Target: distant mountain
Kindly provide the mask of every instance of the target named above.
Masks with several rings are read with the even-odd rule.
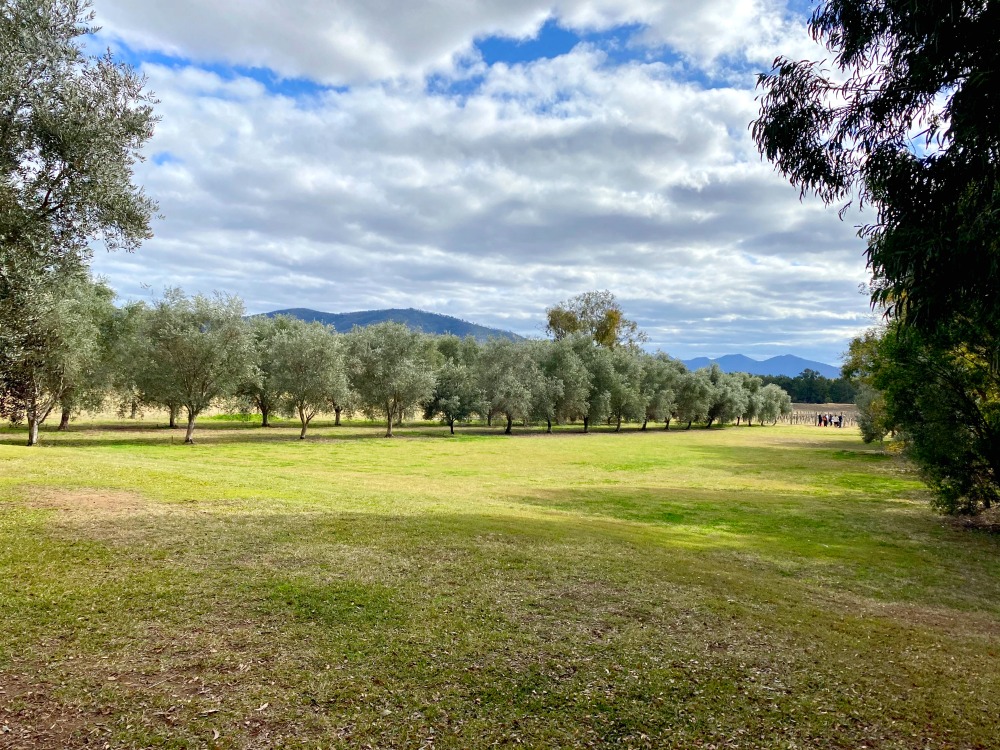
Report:
[[[288,315],[309,322],[317,321],[329,325],[333,325],[338,332],[348,332],[355,326],[363,327],[389,321],[405,324],[412,329],[435,335],[452,334],[462,337],[470,335],[480,341],[484,341],[497,337],[519,340],[524,338],[509,331],[479,325],[450,316],[413,309],[389,309],[340,313],[330,313],[300,308],[294,308],[262,313],[267,316]]]
[[[694,370],[709,366],[715,361],[724,372],[745,372],[756,375],[783,376],[796,377],[806,369],[810,369],[830,379],[840,378],[840,368],[828,364],[809,360],[793,355],[782,355],[759,361],[741,354],[730,354],[711,360],[707,356],[683,361],[689,369]]]

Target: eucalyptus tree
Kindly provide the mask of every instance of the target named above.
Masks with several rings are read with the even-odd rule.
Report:
[[[35,295],[36,304],[31,315],[31,326],[14,333],[7,331],[7,338],[0,352],[0,414],[16,422],[23,420],[27,422],[29,447],[37,444],[39,426],[44,423],[55,408],[74,391],[81,395],[101,366],[105,322],[113,313],[113,293],[106,285],[92,282],[85,274],[64,283],[58,295],[51,292]]]
[[[659,352],[654,355],[642,354],[643,372],[640,388],[645,402],[645,411],[643,417],[642,429],[646,430],[648,422],[664,421],[665,429],[668,429],[673,414],[677,407],[677,394],[680,379],[686,369],[682,363],[669,357],[666,353]]]
[[[565,337],[552,341],[532,342],[532,352],[541,373],[542,379],[535,395],[535,402],[532,410],[533,418],[546,421],[547,431],[551,433],[553,422],[562,423],[585,413],[588,409],[588,398],[591,388],[590,375],[574,346],[573,337]]]
[[[147,400],[169,406],[179,405],[185,409],[187,418],[185,444],[192,444],[196,417],[218,400],[234,396],[253,365],[251,337],[245,320],[243,302],[236,297],[220,295],[187,297],[180,289],[171,289],[147,311],[140,329],[140,339],[137,343],[136,381]]]
[[[637,323],[626,318],[622,309],[615,297],[609,290],[585,292],[547,309],[547,330],[556,340],[571,335],[581,333],[588,335],[597,343],[608,348],[615,348],[619,346],[636,347],[647,340],[646,334],[639,330]]]
[[[761,113],[751,130],[760,150],[802,193],[811,192],[830,205],[857,199],[868,207],[869,220],[859,232],[866,241],[872,303],[892,320],[873,383],[884,394],[887,418],[907,436],[906,450],[935,489],[942,509],[973,513],[1000,501],[1000,314],[1000,108],[1000,67],[998,63],[1000,4],[986,0],[915,2],[908,0],[829,0],[819,3],[808,24],[814,37],[828,48],[820,61],[778,57],[771,71],[759,77]]]
[[[313,418],[332,402],[343,402],[348,391],[344,357],[341,345],[332,328],[317,322],[309,323],[296,320],[277,331],[270,346],[274,369],[274,391],[279,394],[278,402],[286,414],[298,416],[301,426],[300,439],[305,439],[308,427]]]
[[[432,340],[400,323],[386,322],[362,328],[357,326],[347,337],[348,380],[362,410],[373,419],[377,414],[386,417],[386,437],[392,437],[393,422],[407,410],[429,398],[434,388],[433,362],[435,353]]]
[[[544,384],[543,377],[529,345],[525,343],[517,343],[505,338],[493,338],[481,347],[475,378],[477,385],[483,396],[483,408],[489,421],[497,414],[503,415],[506,421],[505,434],[511,434],[514,421],[527,421],[531,415],[536,395]]]

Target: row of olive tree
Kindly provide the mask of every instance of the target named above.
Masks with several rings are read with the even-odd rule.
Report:
[[[649,354],[634,346],[605,346],[586,332],[570,333],[554,340],[513,341],[499,337],[482,344],[471,338],[423,335],[397,323],[385,323],[338,334],[332,328],[284,316],[246,318],[242,302],[234,297],[187,296],[173,289],[155,303],[113,307],[113,294],[105,285],[83,282],[53,302],[46,324],[47,355],[3,383],[3,408],[8,418],[28,420],[30,444],[37,440],[37,428],[58,405],[64,427],[73,411],[96,408],[114,397],[121,412],[135,413],[143,406],[166,409],[173,427],[182,412],[187,422],[186,442],[192,442],[197,417],[214,404],[235,399],[260,412],[265,427],[275,412],[299,418],[303,439],[314,416],[323,412],[356,411],[385,422],[387,436],[406,415],[421,413],[427,418],[440,418],[454,432],[455,424],[477,417],[491,425],[501,418],[509,435],[515,423],[556,424],[581,421],[584,432],[599,421],[612,424],[662,422],[667,429],[673,419],[688,423],[771,422],[791,408],[787,393],[748,374],[725,374],[716,366],[693,372],[663,353]]]

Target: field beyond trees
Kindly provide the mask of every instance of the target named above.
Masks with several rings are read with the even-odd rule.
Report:
[[[855,430],[784,427],[502,435],[499,430],[406,426],[390,441],[368,425],[315,424],[304,442],[290,422],[268,429],[206,418],[195,446],[180,446],[183,433],[148,425],[80,423],[63,433],[45,432],[40,448],[22,448],[24,430],[0,429],[0,748],[542,747],[995,748],[1000,671],[1000,537],[959,527],[929,511],[926,488],[899,458],[862,443]]]

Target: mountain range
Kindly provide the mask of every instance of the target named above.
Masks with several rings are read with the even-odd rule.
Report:
[[[331,313],[302,308],[293,308],[263,313],[268,317],[287,315],[309,322],[317,321],[334,327],[337,331],[346,332],[357,326],[366,326],[388,321],[403,323],[413,329],[435,335],[452,334],[462,337],[470,335],[482,342],[494,337],[502,337],[517,341],[525,338],[510,331],[479,325],[450,316],[410,308]],[[732,354],[713,359],[702,357],[682,361],[689,369],[694,370],[717,363],[724,372],[745,372],[756,375],[763,375],[795,377],[806,369],[810,369],[828,378],[835,379],[840,377],[840,370],[835,366],[790,355],[783,355],[760,361],[741,354]]]
[[[689,360],[682,360],[689,370],[696,370],[717,363],[724,372],[744,372],[754,375],[785,376],[796,377],[806,369],[810,369],[827,378],[836,379],[840,377],[840,368],[825,363],[809,360],[793,355],[780,355],[762,361],[753,359],[741,354],[731,354],[714,359],[700,357]]]
[[[263,313],[269,317],[288,315],[309,322],[317,321],[327,325],[332,325],[338,332],[348,332],[355,326],[363,327],[389,321],[405,324],[412,329],[435,335],[453,334],[460,337],[471,336],[481,342],[497,336],[517,341],[525,338],[512,332],[480,325],[449,316],[410,308],[406,309],[390,309],[336,313],[321,312],[302,308],[294,308]]]

